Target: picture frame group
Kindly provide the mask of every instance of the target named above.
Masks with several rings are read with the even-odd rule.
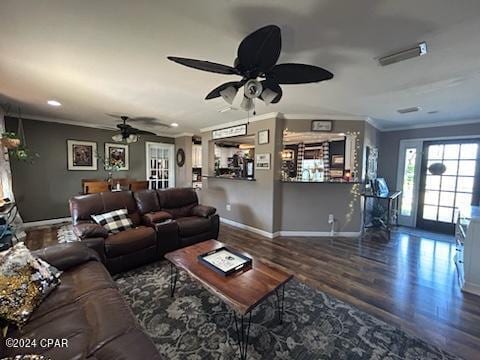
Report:
[[[67,140],[67,169],[71,171],[94,171],[98,170],[98,153],[97,142],[78,140]],[[120,171],[125,171],[129,170],[129,148],[127,144],[109,143],[105,143],[104,158],[104,166],[107,171],[113,170]]]

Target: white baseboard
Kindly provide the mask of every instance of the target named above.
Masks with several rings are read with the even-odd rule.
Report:
[[[238,228],[244,229],[271,239],[281,236],[308,237],[357,237],[361,235],[361,231],[355,232],[335,232],[332,236],[331,232],[309,231],[278,231],[273,233],[244,224],[228,219],[220,217],[220,221],[224,223]]]
[[[254,233],[258,234],[271,239],[274,237],[274,234],[267,231],[263,230],[247,225],[228,219],[222,217],[221,216],[220,221],[226,224],[239,228],[250,231]]]
[[[480,286],[478,285],[466,282],[465,282],[462,288],[462,291],[472,294],[480,296]]]
[[[64,222],[68,222],[72,220],[71,219],[70,217],[65,217],[67,218],[61,218],[44,220],[31,222],[26,222],[25,221],[24,226],[26,229],[34,227],[42,226],[59,224]]]
[[[360,231],[356,232],[336,232],[332,233],[328,231],[279,231],[274,233],[274,237],[280,236],[301,237],[358,237],[362,234]]]

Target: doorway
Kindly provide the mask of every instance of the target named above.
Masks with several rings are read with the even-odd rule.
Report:
[[[162,189],[176,186],[175,185],[174,150],[174,145],[172,144],[150,142],[146,142],[146,177],[149,182],[149,189]]]
[[[426,230],[450,234],[454,234],[459,208],[474,204],[478,204],[480,195],[480,169],[478,156],[480,140],[476,139],[470,140],[458,140],[424,141],[423,145],[420,175],[418,203],[416,219],[416,227]]]

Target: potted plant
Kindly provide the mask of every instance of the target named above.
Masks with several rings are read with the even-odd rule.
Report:
[[[2,145],[9,150],[11,150],[15,149],[19,147],[21,143],[21,139],[19,138],[15,132],[5,132],[2,134],[1,143]]]

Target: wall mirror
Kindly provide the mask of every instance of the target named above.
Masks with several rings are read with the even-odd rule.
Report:
[[[214,150],[215,164],[214,168],[215,172],[215,176],[242,179],[253,179],[254,175],[255,142],[255,135],[246,135],[232,138],[223,139],[214,141]]]
[[[353,134],[335,133],[303,132],[292,132],[285,129],[283,136],[282,165],[282,181],[287,182],[358,182],[358,168],[356,151],[357,145],[357,135]]]

